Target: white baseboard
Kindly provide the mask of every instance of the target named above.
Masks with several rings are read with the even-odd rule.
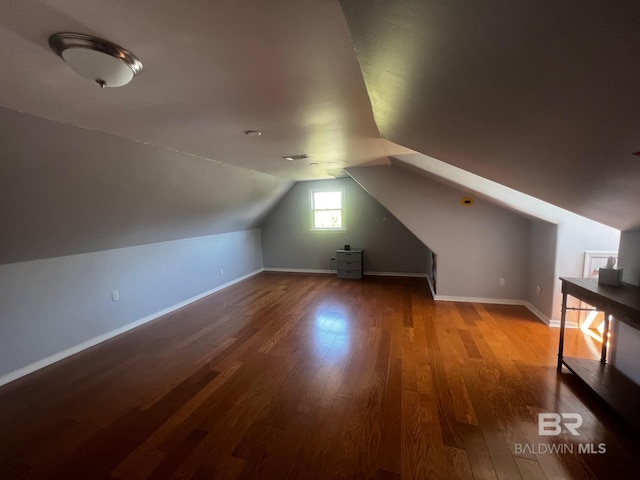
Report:
[[[547,325],[551,326],[551,322],[553,321],[528,301],[523,301],[523,305],[527,308],[535,315],[544,323]]]
[[[330,274],[335,275],[337,270],[313,269],[278,268],[266,267],[262,270],[266,272],[298,273],[319,274]],[[427,274],[423,273],[412,273],[390,272],[365,271],[364,276],[381,276],[404,277],[427,278]]]
[[[551,319],[545,315],[543,313],[530,303],[524,300],[523,305],[525,306],[535,315],[539,318],[546,324],[550,327],[560,328],[560,320],[556,319]],[[579,328],[578,322],[572,321],[566,321],[566,328],[574,329]]]
[[[430,291],[433,299],[437,298],[436,297],[436,294],[432,280],[429,276],[427,276],[427,280]]]
[[[365,271],[363,275],[376,276],[383,276],[398,277],[421,278],[428,278],[426,273],[414,273],[392,272],[383,272],[369,271]]]
[[[133,329],[151,321],[181,308],[219,291],[253,276],[263,271],[263,269],[259,269],[183,301],[118,328],[69,348],[61,352],[52,355],[0,377],[0,386],[4,385],[13,381],[82,351]]]
[[[461,302],[494,304],[513,305],[518,305],[526,307],[529,310],[540,320],[547,325],[551,327],[559,327],[560,323],[559,320],[551,319],[544,314],[529,302],[524,300],[475,297],[449,296],[441,295],[434,295],[434,300],[439,301],[448,301]],[[567,322],[566,328],[577,328],[577,324],[574,322]]]
[[[321,274],[335,274],[336,272],[335,270],[321,269],[305,269],[283,268],[277,268],[265,267],[262,271],[269,272],[295,273]]]
[[[566,321],[566,323],[565,328],[574,329],[575,329],[579,328],[579,324],[577,322],[573,321]],[[560,320],[551,320],[549,327],[559,328],[560,326]]]
[[[135,328],[181,308],[242,281],[264,271],[271,272],[312,273],[335,274],[335,271],[314,269],[261,268],[183,301],[116,329],[33,363],[0,377],[0,386],[4,385],[98,344],[122,334]],[[426,278],[435,301],[445,301],[521,305],[526,307],[543,322],[552,327],[559,327],[559,320],[550,320],[530,303],[522,300],[500,299],[490,298],[435,295],[431,281],[426,274],[417,273],[368,272],[364,275]],[[573,322],[567,322],[566,328],[577,328],[577,324]]]
[[[478,297],[455,296],[445,295],[436,295],[433,300],[440,301],[448,301],[468,303],[484,303],[493,304],[516,305],[523,305],[524,307],[524,302],[521,300]]]

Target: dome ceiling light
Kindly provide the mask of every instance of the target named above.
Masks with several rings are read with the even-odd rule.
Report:
[[[137,75],[141,73],[143,67],[141,61],[129,51],[111,42],[88,35],[76,33],[57,33],[49,36],[49,44],[52,50],[59,56],[80,76],[98,84],[101,88],[110,87],[119,87],[127,84]]]

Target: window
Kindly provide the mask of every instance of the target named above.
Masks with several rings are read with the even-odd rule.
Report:
[[[344,211],[343,190],[319,191],[311,190],[311,196],[312,224],[312,230],[344,230]]]

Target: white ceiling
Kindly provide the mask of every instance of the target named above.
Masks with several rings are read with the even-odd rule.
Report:
[[[342,3],[372,102],[375,119],[382,135],[393,142],[621,230],[640,227],[640,159],[631,153],[640,151],[640,1],[563,0],[547,1],[452,0],[444,1],[395,0],[377,3],[367,0],[343,0]]]
[[[337,0],[221,0],[152,1],[148,0],[20,0],[0,3],[0,106],[180,152],[296,180],[340,176],[348,166],[388,162],[388,156],[405,153],[410,148],[616,228],[640,228],[640,159],[630,154],[640,149],[640,8],[633,2],[572,1],[542,2],[469,1],[351,0]],[[143,74],[124,88],[102,90],[74,74],[48,47],[47,36],[60,30],[91,34],[116,42],[136,54],[144,64]],[[313,156],[309,161],[288,162],[280,157],[303,153]],[[264,132],[259,138],[242,135],[247,128]]]
[[[0,58],[4,59],[0,79],[0,106],[175,150],[296,180],[343,175],[342,168],[360,163],[385,161],[389,151],[379,135],[342,11],[337,1],[297,0],[239,0],[121,1],[65,0],[37,1],[27,0],[0,4]],[[139,57],[145,66],[142,74],[126,87],[101,90],[75,74],[48,48],[48,35],[62,30],[96,35],[121,45]],[[311,160],[290,162],[281,157],[301,153],[311,154]],[[242,132],[251,129],[263,131],[261,137],[247,138]]]

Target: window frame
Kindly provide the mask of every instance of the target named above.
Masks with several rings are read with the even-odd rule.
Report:
[[[309,188],[309,194],[310,230],[313,231],[326,232],[347,231],[346,222],[345,189],[341,187],[337,187],[335,188]],[[315,209],[314,193],[320,193],[324,192],[340,192],[341,200],[341,207],[339,210],[341,211],[342,223],[341,227],[334,228],[328,227],[315,227],[315,211],[335,210],[339,209]]]

